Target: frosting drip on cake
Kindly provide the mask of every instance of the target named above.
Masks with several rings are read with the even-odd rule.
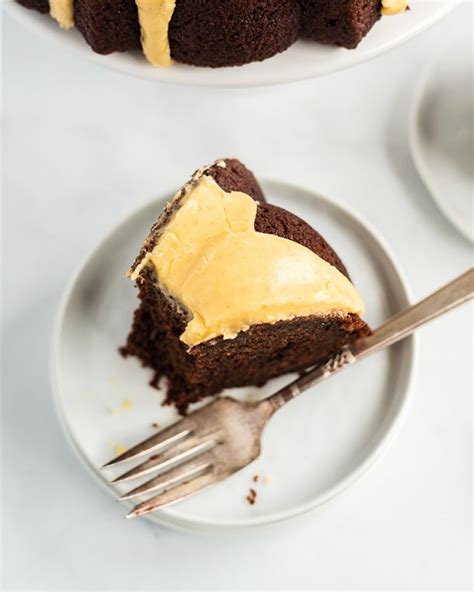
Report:
[[[184,307],[190,318],[180,340],[191,347],[219,336],[231,339],[254,324],[273,323],[301,316],[349,313],[361,314],[364,310],[363,301],[350,281],[333,266],[299,243],[273,235],[255,231],[254,225],[258,204],[247,194],[235,191],[228,193],[222,190],[211,177],[204,175],[194,182],[183,196],[174,198],[180,200],[179,207],[163,230],[153,250],[148,252],[131,275],[135,280],[145,266],[151,265],[155,270],[161,289]]]
[[[50,0],[49,4],[50,6],[50,15],[58,22],[61,27],[65,29],[69,29],[74,26],[74,15],[73,0]]]
[[[408,9],[408,0],[382,0],[382,5],[381,12],[383,16],[395,15],[405,11]]]
[[[172,63],[168,35],[168,28],[175,8],[176,0],[136,0],[141,31],[141,39],[143,51],[146,57],[151,64],[155,66],[168,66]]]

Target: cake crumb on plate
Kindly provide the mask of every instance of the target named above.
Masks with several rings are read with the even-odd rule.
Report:
[[[246,499],[250,505],[254,505],[256,501],[257,493],[253,488],[250,488],[249,493],[246,498]]]
[[[108,441],[107,444],[108,447],[114,450],[114,451],[117,457],[127,451],[128,448],[114,441]]]
[[[123,399],[119,406],[115,407],[108,407],[109,412],[113,415],[117,415],[123,410],[128,410],[133,408],[134,404],[132,400],[128,399]]]

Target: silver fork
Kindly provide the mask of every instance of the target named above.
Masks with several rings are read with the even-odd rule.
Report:
[[[420,302],[397,314],[376,330],[371,336],[360,339],[334,356],[324,365],[308,371],[297,379],[266,399],[256,403],[243,403],[229,397],[219,398],[110,461],[102,469],[152,454],[147,460],[111,481],[117,483],[133,480],[153,473],[158,475],[121,496],[119,500],[127,500],[155,492],[161,492],[134,507],[127,517],[142,515],[177,502],[205,488],[226,478],[255,460],[260,455],[262,430],[271,416],[288,402],[304,391],[366,356],[401,340],[412,333],[421,325],[474,297],[474,269],[471,269],[447,285]]]

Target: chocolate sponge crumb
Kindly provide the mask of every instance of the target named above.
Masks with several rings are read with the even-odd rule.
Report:
[[[250,505],[254,505],[256,501],[257,493],[253,488],[250,488],[249,493],[246,498],[246,499]]]

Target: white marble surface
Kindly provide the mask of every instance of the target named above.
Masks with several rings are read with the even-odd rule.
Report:
[[[53,318],[60,295],[73,269],[105,232],[125,214],[164,189],[176,188],[195,167],[217,157],[236,154],[260,175],[301,183],[349,203],[380,231],[396,253],[415,297],[420,297],[472,265],[471,247],[443,218],[422,185],[409,157],[407,141],[407,112],[420,73],[442,41],[455,43],[461,27],[472,26],[472,5],[467,3],[430,31],[391,53],[357,68],[321,80],[260,91],[213,92],[162,86],[126,77],[78,60],[4,18],[4,57],[3,307],[4,352],[2,433],[3,589],[171,590],[326,589],[459,589],[470,587],[471,484],[471,308],[466,306],[420,331],[418,367],[411,410],[401,434],[377,465],[350,490],[318,511],[276,527],[224,538],[191,536],[158,528],[145,520],[123,521],[121,508],[89,478],[66,445],[52,408],[48,371],[48,352]]]

